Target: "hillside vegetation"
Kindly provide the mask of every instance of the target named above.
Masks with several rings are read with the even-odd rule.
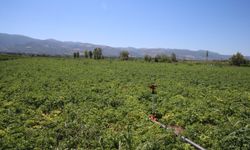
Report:
[[[61,58],[34,58],[26,58],[0,61],[0,149],[60,149],[71,148],[94,149],[195,149],[189,145],[183,142],[172,133],[161,128],[149,121],[148,116],[151,112],[152,104],[152,96],[148,87],[152,83],[157,84],[157,112],[162,123],[169,125],[177,125],[185,129],[183,135],[208,149],[250,149],[250,70],[246,67],[218,66],[208,64],[154,63],[139,61],[97,60]]]

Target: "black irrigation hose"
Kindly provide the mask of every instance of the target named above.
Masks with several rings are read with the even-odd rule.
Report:
[[[193,146],[194,147],[199,150],[207,150],[189,139],[183,136],[180,136],[181,139],[187,143]],[[152,122],[157,124],[161,127],[166,129],[168,130],[171,128],[169,128],[165,125],[157,121],[149,119],[152,121]]]

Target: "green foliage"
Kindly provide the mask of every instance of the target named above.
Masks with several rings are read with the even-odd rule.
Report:
[[[102,53],[102,49],[100,48],[95,48],[93,52],[94,59],[102,59],[103,57]]]
[[[162,55],[156,55],[155,58],[155,62],[166,62],[171,63],[172,61],[172,60],[169,56],[165,54],[160,54]]]
[[[171,56],[171,61],[173,62],[177,62],[176,54],[174,53],[172,53]]]
[[[249,145],[250,137],[250,129],[249,124],[248,126],[238,129],[235,131],[234,131],[228,135],[226,136],[225,137],[221,143],[222,148],[227,150],[228,149],[250,149],[250,143]]]
[[[237,53],[233,55],[230,59],[230,64],[233,65],[240,66],[247,63],[247,61],[241,53],[237,52]]]
[[[146,55],[145,54],[144,59],[146,62],[151,62],[152,61],[152,57],[150,55]]]
[[[209,51],[206,51],[205,58],[206,56],[206,60],[208,60],[209,55]]]
[[[203,64],[190,64],[146,63],[139,61],[115,61],[105,60],[95,61],[90,59],[42,58],[33,57],[0,62],[0,149],[186,149],[191,150],[195,148],[183,142],[171,132],[163,129],[149,121],[148,116],[152,110],[152,96],[148,86],[152,83],[157,84],[157,105],[156,110],[157,115],[164,124],[181,126],[185,129],[183,135],[189,138],[207,149],[249,149],[250,99],[250,75],[249,68],[241,67],[220,66]]]
[[[88,50],[85,50],[84,52],[84,56],[85,58],[89,58],[89,54]]]
[[[89,55],[88,53],[90,59],[92,59],[93,55],[93,52],[91,51],[89,51]]]
[[[12,55],[4,54],[0,54],[0,61],[12,60],[21,58],[25,58],[25,56],[17,55]]]
[[[79,58],[80,56],[79,52],[74,52],[73,55],[74,58]]]
[[[121,51],[120,54],[120,59],[123,60],[128,60],[129,58],[129,52],[127,51]]]

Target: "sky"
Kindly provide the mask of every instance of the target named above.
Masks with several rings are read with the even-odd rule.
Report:
[[[152,48],[170,48],[200,50],[209,50],[223,54],[232,54],[239,51],[245,55],[250,55],[250,0],[0,0],[0,33],[20,34],[40,39],[47,39],[51,38],[63,41],[73,41],[121,47]]]

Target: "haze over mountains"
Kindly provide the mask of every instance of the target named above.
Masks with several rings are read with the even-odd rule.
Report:
[[[135,57],[142,57],[147,54],[148,55],[154,56],[158,54],[166,54],[170,55],[171,53],[175,53],[179,59],[204,60],[206,51],[204,50],[200,50],[196,51],[184,49],[178,49],[156,48],[144,48],[122,47],[113,47],[109,46],[92,44],[88,43],[72,42],[65,42],[59,41],[52,39],[42,40],[20,35],[0,33],[0,52],[11,53],[18,53],[35,54],[58,55],[72,55],[74,52],[79,51],[81,52],[85,50],[92,50],[97,47],[102,48],[104,56],[113,57],[117,57],[122,50],[126,50],[130,52],[130,56]],[[221,55],[221,54],[209,51],[209,60],[220,60],[227,59],[231,56],[227,55]]]

